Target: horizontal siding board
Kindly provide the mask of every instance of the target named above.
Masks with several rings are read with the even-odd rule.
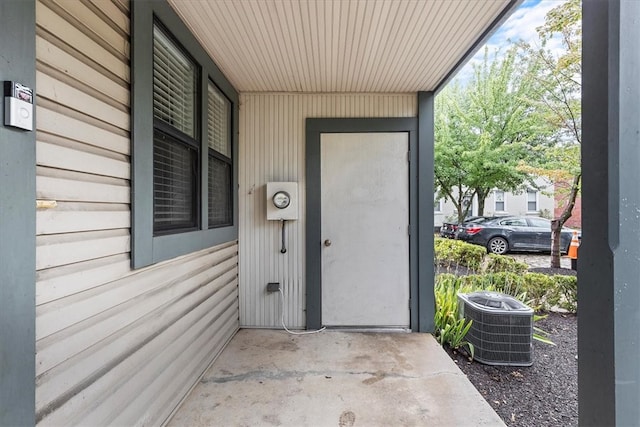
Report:
[[[153,345],[154,355],[143,361],[138,370],[119,387],[120,393],[106,396],[104,406],[78,421],[83,424],[104,425],[131,425],[141,418],[151,425],[160,425],[163,420],[160,414],[167,411],[167,405],[175,402],[177,391],[202,374],[218,351],[224,339],[237,330],[237,289],[226,289],[216,294],[210,301],[205,301],[197,308],[181,318],[156,339]],[[172,347],[163,346],[162,341],[175,343]],[[171,383],[177,390],[166,387],[166,383]],[[110,408],[120,408],[115,412]],[[144,412],[140,415],[141,407]]]
[[[42,199],[62,201],[92,202],[115,203],[130,203],[130,187],[108,183],[101,183],[46,176],[38,176],[36,179],[36,193],[38,199]]]
[[[105,149],[128,155],[130,154],[130,139],[126,137],[94,125],[43,107],[36,106],[36,125],[39,131],[42,131]]]
[[[201,334],[191,346],[199,345],[195,353],[184,351],[177,354],[173,364],[159,375],[157,381],[144,391],[149,404],[138,403],[142,406],[134,406],[137,402],[128,405],[125,411],[114,420],[114,425],[127,424],[127,420],[133,419],[133,414],[141,408],[145,411],[144,418],[149,420],[149,425],[163,425],[170,417],[179,401],[176,401],[176,395],[186,395],[193,387],[193,382],[184,380],[184,375],[179,382],[175,380],[177,373],[188,373],[187,378],[198,378],[204,374],[207,368],[214,361],[238,330],[237,293],[231,296],[235,299],[236,308],[230,307],[215,322],[207,326],[209,334]],[[164,386],[168,383],[172,383],[174,389]],[[207,337],[212,331],[216,332],[211,338]]]
[[[116,55],[93,40],[80,30],[67,21],[41,2],[39,0],[36,4],[36,24],[43,29],[84,55],[107,70],[108,70],[124,81],[129,81],[129,67],[123,56]]]
[[[123,11],[124,12],[128,12],[130,11],[130,7],[129,0],[111,0],[113,4],[117,5],[119,9]],[[91,0],[94,1],[103,1],[101,0]]]
[[[209,254],[192,257],[171,264],[171,270],[170,275],[163,267],[146,270],[142,272],[134,272],[116,281],[106,283],[100,287],[95,287],[80,294],[47,304],[37,306],[36,311],[38,322],[42,322],[37,329],[37,350],[43,350],[48,346],[64,339],[68,336],[84,332],[88,325],[77,324],[100,313],[116,307],[120,310],[136,310],[136,304],[133,300],[163,287],[182,286],[182,282],[199,273],[206,272],[214,275],[221,271],[227,271],[236,259],[237,250],[236,246],[232,245]],[[81,312],[76,312],[68,307],[83,302],[88,306],[81,308]],[[57,332],[62,334],[57,336],[45,338]],[[43,322],[48,316],[52,320],[48,322]],[[100,323],[100,319],[94,319],[90,321]],[[108,312],[106,317],[112,316]],[[114,326],[113,332],[118,329]],[[66,317],[68,311],[70,318]],[[89,300],[92,304],[86,304]]]
[[[71,240],[64,235],[36,236],[36,269],[41,269],[54,267],[107,256],[121,253],[128,252],[130,248],[130,236],[128,230],[113,230],[109,231],[78,233],[74,233]]]
[[[108,19],[116,26],[120,29],[121,32],[125,34],[129,34],[129,26],[130,22],[127,14],[123,13],[122,9],[117,6],[113,1],[107,0],[89,0],[90,4],[96,9],[101,11],[105,16]]]
[[[126,279],[106,285],[102,293],[110,293],[111,303],[109,307],[94,297],[104,310],[100,313],[73,316],[77,323],[71,324],[68,319],[56,319],[55,307],[46,309],[44,316],[38,318],[38,328],[43,327],[41,318],[47,318],[56,324],[38,333],[43,337],[36,342],[36,373],[40,382],[50,381],[57,376],[51,369],[67,361],[67,365],[57,370],[73,369],[74,356],[98,345],[107,346],[109,342],[123,335],[130,340],[133,335],[129,332],[137,326],[136,321],[147,316],[157,322],[150,314],[182,294],[189,293],[189,285],[199,286],[203,283],[210,283],[216,287],[231,283],[237,283],[237,270],[235,266],[211,280],[211,273],[204,275],[204,281],[181,279],[190,275],[188,273],[177,276],[173,270],[169,273],[163,269],[156,274],[137,281]],[[130,297],[125,292],[134,285],[137,296]],[[119,300],[114,300],[114,296],[126,295]],[[174,266],[175,271],[179,271],[178,266]],[[153,321],[150,325],[141,325],[153,327]],[[42,311],[39,306],[37,311]]]
[[[49,302],[100,286],[121,278],[130,272],[130,257],[126,254],[118,254],[112,256],[100,258],[64,266],[42,270],[36,272],[36,305],[40,306]]]
[[[37,379],[38,391],[36,402],[37,412],[46,411],[48,407],[61,405],[58,415],[65,416],[67,402],[60,402],[60,395],[75,396],[68,400],[73,410],[73,401],[79,396],[84,395],[79,403],[89,395],[95,383],[109,383],[108,388],[114,387],[125,381],[171,342],[173,351],[181,351],[182,346],[176,342],[177,338],[192,333],[192,331],[185,332],[180,325],[189,324],[191,319],[213,311],[213,306],[228,288],[227,293],[236,293],[234,287],[213,281],[202,283],[191,292],[180,294],[174,300],[159,306],[152,311],[108,338],[100,342],[93,348],[81,352]],[[127,366],[136,358],[138,359],[136,366]],[[226,283],[237,283],[235,279]],[[156,372],[162,368],[157,366]],[[115,375],[119,370],[121,375]],[[50,421],[55,422],[55,417]],[[164,335],[163,339],[157,339]]]
[[[88,211],[61,211],[55,209],[38,210],[36,216],[36,230],[38,235],[68,233],[87,231],[92,231],[129,228],[131,215],[129,210],[110,210],[98,211],[94,210]]]
[[[154,307],[165,304],[170,299],[164,291],[174,294],[187,293],[192,285],[205,283],[223,276],[228,280],[237,263],[235,257],[213,266],[205,266],[204,272],[202,267],[189,270],[178,276],[173,276],[170,281],[165,281],[166,273],[151,275],[135,282],[136,290],[131,290],[126,286],[105,285],[105,289],[93,289],[82,295],[78,294],[66,301],[55,301],[49,304],[37,307],[37,323],[38,331],[37,340],[61,331],[60,335],[38,343],[37,349],[44,351],[48,344],[61,342],[73,332],[76,337],[86,332],[80,331],[74,332],[78,328],[88,330],[99,323],[101,330],[85,336],[89,340],[98,340],[125,326],[137,316],[141,317],[153,311]],[[101,313],[110,318],[110,324],[100,319],[93,319],[93,316]],[[64,329],[76,325],[74,331],[64,331]],[[80,322],[86,322],[80,327]]]
[[[64,82],[57,80],[41,71],[36,71],[36,83],[38,86],[38,96],[48,99],[54,102],[62,104],[77,111],[125,130],[130,129],[129,113],[106,103]]]
[[[201,348],[191,359],[186,353],[180,353],[176,362],[176,367],[181,366],[184,371],[189,373],[189,378],[199,378],[205,373],[207,368],[214,362],[217,357],[239,329],[238,324],[238,314],[237,309],[233,310],[230,307],[221,319],[226,320],[224,323],[219,321],[211,326],[211,330],[216,332],[214,336],[209,341],[216,346],[209,347],[201,344]],[[175,394],[167,387],[159,389],[157,394],[157,398],[153,400],[153,404],[145,407],[146,413],[154,417],[157,423],[164,423],[168,421],[177,408],[181,401],[176,401],[175,395],[187,395],[193,388],[193,384],[189,381],[183,381],[179,383],[172,381],[177,389],[177,393]],[[169,373],[163,373],[166,381],[170,381]],[[200,342],[205,342],[206,336],[199,337]],[[237,306],[237,293],[234,304]]]
[[[127,425],[158,424],[165,420],[238,328],[238,244],[234,241],[132,271],[130,265],[131,189],[129,93],[129,3],[125,0],[37,0],[36,12],[37,120],[37,198],[57,202],[54,208],[37,210],[36,235],[36,414],[38,425],[106,425],[117,419]]]
[[[115,81],[110,76],[91,66],[91,64],[80,60],[41,36],[36,36],[36,52],[39,64],[40,62],[68,76],[70,80],[74,80],[81,83],[87,87],[90,87],[107,97],[124,106],[128,105],[129,101],[129,89],[119,81]]]
[[[93,40],[95,40],[126,58],[129,58],[129,44],[127,39],[123,37],[122,32],[117,30],[117,26],[112,25],[108,22],[103,20],[96,15],[95,12],[88,7],[81,1],[55,0],[49,0],[60,9],[67,13],[71,17],[75,19],[75,23],[83,33],[90,35]]]
[[[130,418],[123,425],[161,425],[154,421],[155,417],[160,418],[162,412],[170,411],[179,401],[173,391],[177,389],[182,381],[190,372],[183,370],[179,371],[166,365],[159,368],[154,364],[146,363],[163,350],[170,351],[175,354],[174,361],[185,369],[192,360],[194,355],[177,346],[164,346],[159,348],[157,352],[145,354],[138,352],[133,355],[73,397],[56,412],[44,420],[43,424],[58,425],[100,425],[96,419],[98,415],[104,415],[105,409],[109,418],[117,416],[124,408],[109,408],[110,401],[105,401],[107,397],[121,397],[117,393],[120,389],[128,384],[131,377],[136,380],[133,384],[140,388],[140,394],[144,391],[144,387],[159,378],[163,381],[159,386],[155,383],[153,390],[158,394],[170,394],[172,398],[168,406],[161,408],[153,417],[145,416],[148,408],[140,407],[128,414]],[[237,320],[231,320],[222,326],[231,332],[233,327],[237,327]],[[138,373],[145,372],[147,366],[154,371],[152,377],[139,377]],[[86,401],[101,402],[94,408],[87,408]],[[176,374],[168,379],[167,370]],[[114,422],[103,425],[119,425]],[[131,401],[136,395],[128,396]],[[194,374],[190,379],[196,378]],[[233,335],[233,331],[228,334]]]
[[[127,253],[113,256],[101,258],[64,266],[42,270],[36,272],[36,305],[41,305],[54,300],[65,297],[121,279],[134,274],[149,274],[156,270],[164,268],[164,263],[158,264],[141,271],[130,271],[130,259]],[[216,247],[213,251],[209,249],[206,256],[210,258],[210,262],[216,263],[223,259],[220,255],[229,256],[221,250],[231,248],[231,253],[237,253],[237,244],[229,244]],[[182,265],[188,262],[195,255],[189,255],[175,259]],[[135,286],[137,278],[129,278],[124,286]],[[196,254],[196,258],[200,256]]]
[[[38,165],[61,169],[83,172],[96,175],[101,175],[126,179],[130,179],[131,168],[129,161],[105,157],[105,156],[41,141],[37,141],[36,146],[36,160]],[[78,144],[78,148],[81,148],[81,144]]]
[[[116,160],[126,165],[127,169],[131,170],[130,162],[130,158],[128,155],[109,150],[70,139],[57,135],[40,131],[37,137],[37,143],[45,143],[78,151],[78,152],[96,155],[107,160]],[[57,160],[47,158],[41,160],[45,162],[53,162]],[[117,177],[119,173],[115,173],[112,175],[104,175]],[[65,161],[58,160],[58,162],[63,162]],[[57,164],[66,164],[64,163],[54,163]],[[69,169],[73,171],[78,169]]]

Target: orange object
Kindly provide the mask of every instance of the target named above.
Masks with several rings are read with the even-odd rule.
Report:
[[[568,253],[568,257],[573,260],[577,260],[578,256],[578,248],[580,244],[579,242],[578,235],[577,231],[573,231],[573,234]]]

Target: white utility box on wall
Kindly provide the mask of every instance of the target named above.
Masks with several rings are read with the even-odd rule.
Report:
[[[269,182],[266,186],[267,212],[267,220],[298,220],[298,182]]]

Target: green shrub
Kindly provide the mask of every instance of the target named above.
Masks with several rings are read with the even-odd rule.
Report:
[[[482,290],[499,292],[507,294],[522,300],[523,298],[523,293],[526,289],[524,283],[524,276],[509,272],[499,272],[501,273],[463,276],[459,278],[460,282],[460,292],[468,293]]]
[[[494,289],[491,283],[491,278],[486,275],[479,274],[475,275],[471,275],[463,276],[459,277],[459,292],[468,293],[483,290],[493,291]]]
[[[542,310],[548,311],[551,307],[550,302],[546,298],[549,293],[553,291],[554,283],[550,276],[538,273],[528,273],[524,275],[524,289],[527,299],[525,303],[537,311]]]
[[[524,276],[511,272],[500,272],[487,275],[493,290],[512,296],[521,301],[525,301],[526,297],[527,289],[525,285],[525,281]]]
[[[548,311],[554,307],[559,307],[571,312],[577,312],[577,278],[573,276],[556,275],[550,276],[538,273],[526,273],[522,275],[509,272],[501,272],[490,274],[467,275],[459,277],[457,286],[458,292],[469,293],[482,290],[500,292],[511,296],[525,303],[537,311]]]
[[[435,237],[435,262],[453,272],[459,266],[465,267],[473,272],[483,272],[483,275],[466,275],[461,278],[464,289],[460,292],[471,292],[479,290],[497,291],[508,294],[526,303],[536,310],[548,310],[555,306],[574,312],[577,311],[577,278],[573,276],[564,276],[560,275],[551,277],[537,273],[527,273],[528,266],[508,256],[490,254],[486,257],[486,248],[457,240],[439,238]]]
[[[462,347],[467,347],[472,358],[474,349],[472,344],[464,340],[466,335],[473,321],[460,318],[459,306],[457,294],[481,291],[501,292],[512,296],[521,301],[528,301],[527,305],[535,304],[539,306],[546,302],[546,293],[537,291],[540,289],[548,289],[554,286],[554,281],[544,274],[528,273],[523,276],[508,272],[495,273],[495,274],[456,276],[452,274],[441,274],[436,277],[435,290],[436,308],[435,321],[437,341],[442,345],[446,344],[455,349]],[[534,327],[533,338],[544,343],[554,345],[548,338],[548,334],[538,328]],[[527,299],[527,288],[532,292],[533,298]],[[538,320],[541,316],[534,316],[534,321]],[[568,288],[570,283],[566,281]]]
[[[489,254],[487,262],[484,271],[488,273],[508,272],[512,273],[521,274],[525,273],[529,268],[527,264],[516,261],[514,258],[508,256],[492,254]]]
[[[444,274],[440,274],[436,276],[435,284],[436,290],[438,287],[453,288],[457,288],[458,287],[456,275],[445,273]]]
[[[435,251],[435,259],[438,264],[447,267],[454,265],[460,265],[476,271],[480,269],[486,254],[486,248],[457,240],[436,238],[434,247]]]
[[[464,340],[467,333],[471,326],[472,321],[460,317],[457,295],[460,286],[460,282],[453,274],[441,274],[436,279],[435,289],[436,309],[435,317],[436,337],[438,341],[441,345],[447,344],[453,349],[458,349],[462,347],[467,347],[472,358],[473,357],[474,349],[472,344]]]
[[[556,275],[551,277],[553,283],[552,288],[547,297],[549,307],[557,306],[571,312],[577,312],[577,276]]]
[[[481,287],[484,282],[484,275],[475,274],[477,275],[472,275],[460,276],[458,279],[458,287],[463,287],[467,288],[474,289]]]

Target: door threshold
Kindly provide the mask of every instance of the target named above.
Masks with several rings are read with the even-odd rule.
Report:
[[[326,330],[341,332],[376,333],[410,333],[412,332],[410,328],[402,327],[388,327],[370,326],[372,327],[364,326],[326,326]]]

